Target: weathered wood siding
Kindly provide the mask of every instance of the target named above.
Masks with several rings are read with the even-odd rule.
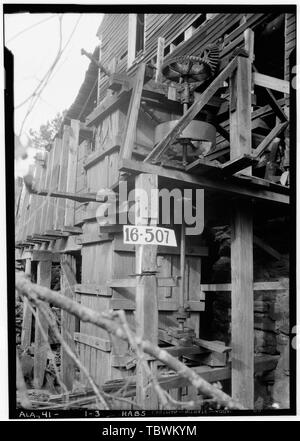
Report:
[[[285,78],[286,80],[290,80],[289,75],[290,72],[289,57],[293,49],[295,48],[296,44],[296,18],[295,14],[286,14],[285,17]]]

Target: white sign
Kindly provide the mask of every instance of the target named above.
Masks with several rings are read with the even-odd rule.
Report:
[[[157,245],[172,246],[176,247],[177,245],[175,234],[173,230],[161,227],[147,226],[123,225],[123,238],[124,244],[137,244],[139,245],[144,244]]]

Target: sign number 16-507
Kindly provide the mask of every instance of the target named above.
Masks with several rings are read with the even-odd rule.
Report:
[[[123,225],[123,239],[125,244],[148,244],[170,246],[177,246],[176,239],[174,231],[169,229],[165,228],[150,226],[135,226]]]

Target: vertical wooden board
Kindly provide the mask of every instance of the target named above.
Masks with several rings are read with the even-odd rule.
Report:
[[[32,312],[30,308],[29,307],[27,298],[24,297],[23,304],[23,319],[22,323],[21,342],[21,346],[24,350],[31,345],[31,338],[32,316]],[[25,273],[30,279],[31,277],[31,259],[26,259],[25,266]]]
[[[52,150],[51,161],[49,160],[50,173],[48,190],[51,194],[52,191],[58,190],[59,184],[60,167],[60,163],[62,152],[62,139],[58,138],[55,138],[50,154]],[[43,222],[44,230],[56,228],[57,208],[58,199],[49,196],[45,213],[45,218]]]
[[[231,321],[232,325],[231,333],[232,337],[232,394],[234,398],[238,400],[247,408],[253,408],[254,402],[253,398],[254,394],[254,334],[253,291],[253,238],[252,215],[252,207],[248,200],[243,203],[239,200],[239,204],[232,222],[231,262],[232,274],[232,317]]]
[[[74,287],[76,283],[76,261],[74,257],[70,255],[62,255],[61,262],[61,294],[74,301],[75,296]],[[61,348],[61,370],[63,381],[68,390],[72,390],[75,373],[75,367],[74,362],[63,348]],[[74,339],[73,338],[75,330],[75,317],[62,310],[61,313],[61,333],[64,340],[73,351],[75,347]]]
[[[66,191],[67,185],[67,177],[68,165],[69,153],[70,127],[65,125],[64,128],[63,134],[61,151],[60,160],[60,165],[58,185],[58,191]],[[62,198],[58,198],[56,208],[56,217],[54,225],[55,228],[63,228],[64,224],[65,214],[66,200]]]
[[[36,195],[31,195],[30,200],[30,207],[28,221],[27,235],[33,235],[34,233],[38,233],[37,229],[38,209],[39,206],[41,202],[41,197],[40,197]],[[36,189],[40,189],[40,182],[41,178],[42,170],[41,164],[36,160],[35,166],[34,185]]]
[[[85,351],[86,347],[83,343],[79,343],[80,353],[80,360],[83,365],[84,367],[85,365]],[[84,384],[84,380],[85,376],[82,370],[80,372],[80,380],[82,384]]]
[[[84,366],[89,373],[90,371],[90,365],[91,351],[91,347],[87,345],[85,345],[84,358]],[[89,386],[89,383],[87,378],[84,374],[84,384],[87,386]]]
[[[91,353],[90,358],[90,368],[89,372],[93,380],[95,381],[96,375],[96,352],[97,352],[96,348],[91,347],[90,352]]]
[[[18,205],[18,210],[15,217],[15,240],[18,241],[20,240],[21,234],[21,228],[22,224],[21,222],[23,210],[24,200],[26,192],[26,188],[24,183],[22,186],[22,188],[20,198]]]
[[[118,172],[118,152],[114,152],[108,156],[108,166],[109,164],[108,171],[108,186],[109,188],[114,184],[117,182],[119,173]]]
[[[188,299],[191,300],[200,301],[200,294],[201,272],[201,259],[197,257],[187,257],[188,273],[187,271],[188,283]],[[197,339],[199,337],[200,325],[200,312],[191,312],[190,317],[187,321],[187,326],[192,327],[195,331]]]
[[[172,275],[172,269],[171,256],[166,256],[168,255],[160,256],[162,255],[158,256],[157,257],[157,263],[158,273],[157,275],[161,277],[171,277]],[[161,287],[157,289],[158,295],[158,299],[160,300],[164,300],[172,297],[172,288],[170,287]]]
[[[44,339],[41,329],[42,328],[45,334],[48,335],[48,324],[41,313],[37,310],[37,317],[40,322],[41,327],[38,326],[36,319],[35,330],[34,369],[34,383],[36,388],[40,389],[43,384],[44,376],[47,363],[48,341]],[[51,261],[42,261],[38,262],[37,269],[37,284],[43,286],[50,288],[51,282]]]
[[[172,270],[172,276],[175,277],[180,277],[180,257],[177,255],[173,255],[171,256]],[[180,289],[180,285],[178,284],[179,285],[173,288],[172,289],[172,300],[179,302]]]
[[[71,121],[70,132],[69,146],[68,163],[67,177],[66,192],[76,193],[76,182],[77,168],[78,148],[80,125],[80,121],[72,119]],[[66,226],[74,226],[75,206],[75,202],[70,200],[66,200],[65,222],[64,222]]]
[[[43,188],[44,189],[48,191],[50,187],[50,181],[52,170],[53,147],[53,145],[52,145],[50,150],[47,155],[45,167],[46,174],[44,183]],[[40,230],[42,234],[45,230],[46,232],[47,209],[49,201],[50,198],[46,197],[43,197],[43,202],[41,210]],[[52,201],[53,203],[53,199],[52,197]],[[52,210],[54,209],[53,207]]]
[[[137,336],[150,341],[154,344],[158,344],[158,316],[157,287],[156,276],[151,272],[156,271],[157,246],[149,245],[136,245],[136,273],[141,275],[137,277],[136,298],[136,318],[137,326],[136,330]],[[151,190],[158,188],[158,179],[157,175],[140,174],[135,181],[135,188],[143,190],[147,193],[147,198],[140,197],[136,194],[136,208],[135,206],[136,225],[144,225],[149,221],[150,213],[155,212],[157,217],[151,220],[152,224],[157,224],[158,218],[158,202],[150,198]],[[136,396],[137,404],[144,409],[157,409],[158,405],[158,401],[157,394],[151,384],[146,390],[146,386],[149,382],[149,378],[142,365],[138,360],[136,371]],[[150,362],[150,367],[154,376],[156,374],[156,362]],[[145,212],[146,208],[149,211]]]
[[[34,233],[41,234],[41,229],[42,223],[42,212],[43,208],[46,204],[46,202],[45,197],[38,197],[38,205],[36,209],[36,213],[34,225],[34,230],[33,228]],[[46,168],[44,163],[41,168],[41,175],[40,177],[38,189],[40,190],[45,188],[46,172]]]

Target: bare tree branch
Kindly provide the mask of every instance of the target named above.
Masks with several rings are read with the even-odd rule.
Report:
[[[32,283],[25,277],[24,273],[16,272],[16,287],[20,293],[27,297],[33,302],[40,300],[48,302],[67,311],[67,312],[76,316],[82,321],[91,323],[124,340],[128,341],[128,336],[118,321],[112,319],[112,314],[108,312],[106,313],[99,313],[84,306],[45,287],[37,285]],[[212,385],[202,378],[190,368],[172,356],[166,351],[154,345],[150,342],[134,336],[135,344],[139,346],[144,352],[152,356],[163,363],[184,378],[202,394],[211,397],[216,403],[220,403],[229,409],[244,409],[243,406],[221,390]]]

